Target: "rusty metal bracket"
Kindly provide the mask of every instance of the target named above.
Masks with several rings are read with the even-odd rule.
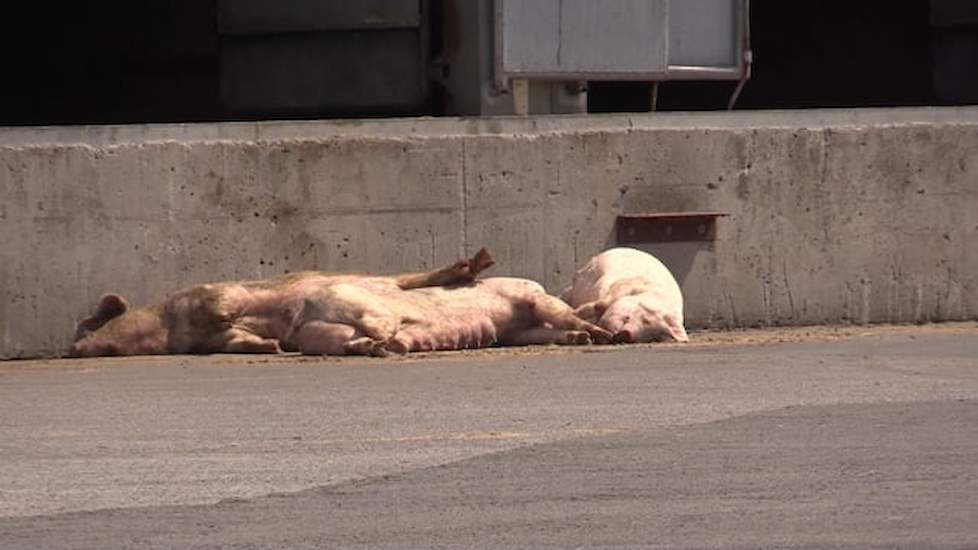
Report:
[[[616,220],[618,244],[636,244],[654,242],[680,242],[715,241],[717,233],[717,218],[730,215],[720,212],[675,212],[671,213],[647,213],[620,215]]]

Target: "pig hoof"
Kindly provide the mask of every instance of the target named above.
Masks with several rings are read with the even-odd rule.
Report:
[[[364,355],[382,357],[389,355],[389,353],[384,347],[384,342],[375,340],[368,337],[362,337],[346,342],[343,346],[344,353],[347,355]]]
[[[613,337],[613,343],[633,343],[634,339],[632,333],[627,330],[622,330],[615,333]]]
[[[296,352],[300,351],[299,346],[293,342],[285,340],[281,340],[283,341],[279,341],[280,350],[283,352]]]
[[[369,355],[376,357],[387,357],[391,354],[382,343],[378,343],[372,346],[369,351]]]
[[[613,334],[603,328],[596,327],[588,331],[592,339],[593,343],[598,344],[611,344],[614,340]]]
[[[408,346],[403,342],[397,339],[392,339],[385,343],[384,348],[387,351],[400,355],[405,355],[410,351]]]
[[[565,335],[565,344],[570,345],[586,345],[592,342],[590,335],[584,331],[567,331]]]

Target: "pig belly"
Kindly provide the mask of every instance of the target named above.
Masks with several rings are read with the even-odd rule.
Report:
[[[499,343],[514,345],[542,343],[582,344],[591,340],[587,333],[610,342],[611,334],[574,316],[569,306],[547,294],[539,284],[529,280],[512,278],[491,278],[456,287],[429,287],[407,290],[363,287],[359,285],[338,284],[312,296],[296,319],[293,342],[302,353],[383,355],[388,352],[436,351],[487,347]]]
[[[447,347],[430,349],[459,349],[469,347],[486,347],[497,343],[507,345],[550,344],[581,344],[590,342],[592,336],[597,340],[610,341],[611,335],[599,327],[578,318],[568,306],[555,297],[548,295],[539,283],[526,279],[493,276],[464,287],[418,289],[409,292],[425,299],[431,308],[441,313],[440,318],[446,325],[430,324],[425,328],[431,331],[430,338],[437,341],[439,337],[448,341]],[[429,336],[421,333],[422,338]]]
[[[394,339],[404,352],[454,350],[482,348],[491,346],[497,342],[497,334],[495,328],[487,318],[470,317],[465,319],[447,319],[431,323],[406,325],[397,333]]]
[[[512,316],[512,305],[504,298],[485,285],[483,281],[459,287],[432,287],[403,291],[415,310],[409,315],[404,315],[405,322],[395,338],[405,351],[425,351],[467,349],[489,347],[498,342],[499,326],[505,325]]]

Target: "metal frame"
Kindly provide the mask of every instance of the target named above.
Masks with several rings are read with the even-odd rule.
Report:
[[[616,217],[616,240],[618,244],[636,244],[662,242],[711,242],[717,239],[717,218],[729,216],[726,212],[707,211],[705,212],[680,212],[623,214]]]
[[[749,33],[749,0],[737,0],[739,17],[737,18],[736,41],[736,51],[737,65],[732,67],[668,65],[665,72],[559,72],[555,73],[543,72],[505,72],[502,65],[504,34],[503,5],[506,0],[493,0],[493,69],[496,86],[501,90],[508,90],[511,79],[572,81],[577,80],[618,80],[641,81],[696,80],[742,80],[748,73],[750,52],[747,40]],[[666,2],[666,16],[668,20],[670,2]]]

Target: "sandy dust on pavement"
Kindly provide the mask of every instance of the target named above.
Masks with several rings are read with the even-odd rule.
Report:
[[[881,337],[912,338],[946,334],[950,335],[971,334],[978,338],[978,321],[911,325],[861,325],[782,327],[766,327],[742,329],[721,329],[691,330],[689,343],[663,343],[616,345],[501,347],[469,350],[411,353],[405,356],[393,356],[385,358],[322,356],[304,356],[292,353],[277,355],[255,355],[221,354],[205,356],[112,357],[77,359],[47,359],[0,362],[0,368],[41,366],[66,367],[83,367],[97,364],[102,367],[136,361],[142,363],[158,361],[164,364],[173,364],[175,360],[180,366],[190,366],[202,361],[212,364],[246,364],[364,362],[411,362],[420,360],[478,358],[574,353],[609,353],[624,349],[680,349],[725,346],[766,345],[805,342],[827,342],[860,337]]]

